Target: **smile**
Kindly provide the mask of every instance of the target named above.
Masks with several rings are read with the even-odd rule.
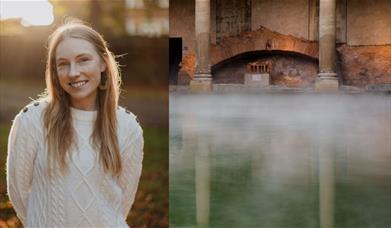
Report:
[[[88,82],[86,79],[85,81],[81,81],[69,83],[70,86],[74,88],[78,88],[83,86]]]

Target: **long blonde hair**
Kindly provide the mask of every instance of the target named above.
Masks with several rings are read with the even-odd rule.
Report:
[[[107,78],[107,89],[104,90],[98,89],[97,97],[98,111],[92,135],[92,141],[98,151],[99,160],[105,171],[116,177],[122,169],[119,146],[117,135],[117,123],[116,112],[120,90],[121,81],[117,63],[113,54],[108,50],[106,42],[101,35],[90,27],[77,20],[71,20],[58,28],[51,34],[48,40],[48,50],[46,70],[46,75],[47,97],[48,105],[44,112],[44,125],[46,132],[46,137],[48,148],[48,153],[49,175],[55,161],[58,163],[61,171],[66,171],[68,166],[67,161],[68,152],[70,148],[75,142],[70,106],[70,97],[60,85],[57,73],[56,64],[56,49],[59,43],[67,38],[77,38],[85,40],[91,43],[95,48],[97,52],[106,65],[105,73]]]

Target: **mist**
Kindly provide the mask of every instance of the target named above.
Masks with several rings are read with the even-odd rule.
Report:
[[[308,227],[318,227],[391,226],[391,220],[387,214],[391,214],[391,97],[387,95],[357,94],[353,95],[345,94],[326,95],[316,94],[275,94],[233,95],[221,94],[199,95],[171,94],[170,99],[170,190],[170,208],[170,226],[194,225],[207,224],[211,227],[227,226]]]

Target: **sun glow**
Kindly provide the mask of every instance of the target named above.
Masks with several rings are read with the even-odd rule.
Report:
[[[53,7],[51,3],[43,0],[39,1],[35,0],[21,0],[23,1],[15,0],[0,0],[0,20],[15,18],[21,18],[21,24],[24,26],[31,26],[48,25],[52,24],[54,19],[53,12]]]

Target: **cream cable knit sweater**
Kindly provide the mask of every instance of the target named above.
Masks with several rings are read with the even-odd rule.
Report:
[[[89,142],[89,137],[92,133],[93,125],[96,118],[96,112],[78,110],[72,108],[71,112],[77,139],[77,146],[71,147],[71,155],[68,163],[69,171],[62,175],[58,170],[58,166],[53,173],[53,178],[48,178],[47,167],[47,147],[44,142],[42,115],[47,102],[38,102],[28,106],[16,116],[9,136],[7,166],[7,183],[9,196],[19,218],[26,227],[128,227],[125,220],[134,200],[142,168],[143,148],[143,141],[142,130],[133,114],[122,108],[117,109],[118,129],[118,137],[123,167],[121,175],[116,178],[104,172],[100,165],[96,152]]]

